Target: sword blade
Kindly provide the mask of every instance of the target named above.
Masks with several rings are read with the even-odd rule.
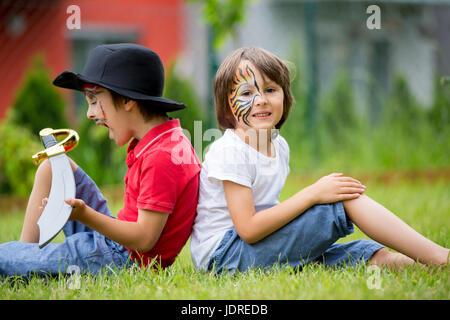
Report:
[[[37,223],[39,227],[40,231],[39,247],[41,248],[48,244],[61,230],[68,220],[72,211],[72,207],[64,202],[65,199],[70,198],[75,198],[75,183],[73,173],[67,156],[63,153],[49,158],[52,169],[52,183],[48,201],[40,218]]]

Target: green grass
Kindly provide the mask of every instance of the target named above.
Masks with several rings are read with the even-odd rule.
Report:
[[[16,278],[12,282],[0,281],[0,299],[439,299],[448,300],[450,296],[449,268],[440,269],[432,268],[425,269],[411,268],[394,272],[382,269],[378,276],[365,266],[353,268],[332,269],[317,265],[306,266],[301,272],[285,269],[280,270],[275,268],[265,273],[258,270],[232,275],[217,276],[195,270],[191,262],[188,245],[186,246],[173,266],[158,273],[147,269],[110,270],[101,274],[95,278],[86,274],[81,276],[78,289],[71,289],[69,277],[48,279],[35,277],[26,282]],[[391,210],[422,234],[443,246],[449,247],[450,207],[449,188],[450,182],[446,179],[429,182],[424,180],[414,181],[398,181],[394,183],[384,184],[371,180],[362,182],[368,186],[367,194]],[[16,211],[0,214],[0,242],[15,240],[19,237],[24,213]],[[284,199],[315,180],[306,180],[298,176],[290,176],[280,198]],[[355,233],[339,241],[344,242],[366,237],[355,227]],[[115,213],[120,207],[120,201],[113,201],[110,205]],[[379,289],[371,288],[371,278],[378,281]]]

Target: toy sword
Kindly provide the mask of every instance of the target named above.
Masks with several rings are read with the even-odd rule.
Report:
[[[74,130],[66,129],[62,129],[54,130],[50,128],[46,128],[41,130],[39,134],[46,149],[37,153],[31,157],[36,165],[48,158],[51,164],[52,172],[52,180],[50,194],[46,205],[37,223],[40,231],[39,243],[39,247],[42,248],[46,245],[59,233],[66,223],[69,218],[72,211],[72,207],[63,201],[68,198],[75,198],[75,183],[72,169],[70,165],[69,160],[65,153],[73,148],[78,144],[79,138],[78,134]],[[65,138],[58,143],[57,138]]]

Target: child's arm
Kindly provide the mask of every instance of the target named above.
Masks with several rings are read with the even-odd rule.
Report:
[[[69,199],[65,201],[74,208],[71,216],[71,220],[76,220],[106,236],[108,238],[138,252],[146,252],[152,249],[158,240],[168,218],[168,213],[159,212],[141,209],[138,210],[138,218],[136,222],[129,222],[111,218],[96,211],[85,204],[83,200],[77,199]]]
[[[315,204],[328,203],[358,198],[365,190],[365,187],[361,185],[359,181],[349,177],[345,177],[341,174],[332,174],[322,178],[312,185],[305,188],[288,199],[273,207],[261,211],[256,214],[253,201],[252,192],[250,188],[224,179],[223,184],[228,207],[233,223],[239,236],[247,243],[253,243],[258,241],[280,228],[301,214]]]

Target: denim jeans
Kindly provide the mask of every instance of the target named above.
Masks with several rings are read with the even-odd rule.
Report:
[[[227,232],[210,259],[208,269],[218,273],[225,271],[232,273],[237,270],[245,271],[251,268],[270,268],[276,264],[289,266],[295,268],[311,262],[319,262],[329,266],[338,265],[344,265],[351,266],[367,260],[378,250],[384,247],[375,241],[362,239],[345,243],[334,244],[339,239],[354,232],[353,224],[346,216],[342,202],[337,202],[331,204],[315,205],[281,228],[256,243],[249,244],[241,239],[234,228]]]
[[[51,243],[40,249],[37,243],[28,243],[16,241],[0,244],[0,276],[12,276],[16,275],[27,276],[31,274],[46,275],[59,275],[78,270],[82,273],[98,273],[104,266],[123,267],[131,265],[129,258],[129,251],[121,245],[76,221],[68,221],[62,230],[66,237],[63,243]],[[76,198],[81,199],[89,206],[102,214],[113,217],[102,194],[94,182],[79,166],[74,175],[76,186]]]

